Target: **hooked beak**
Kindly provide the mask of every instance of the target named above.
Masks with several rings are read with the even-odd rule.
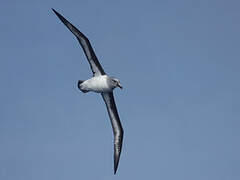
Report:
[[[119,82],[117,86],[121,89],[123,89],[122,85],[121,85]]]

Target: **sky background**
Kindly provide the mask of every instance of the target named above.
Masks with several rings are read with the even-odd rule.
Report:
[[[21,0],[1,0],[0,13],[0,154],[0,180],[78,180],[82,179],[93,180],[159,179],[164,180],[240,180],[240,93],[240,34],[240,2],[235,0],[204,0],[198,1],[180,0],[131,0],[112,1],[108,0]],[[125,90],[115,89],[115,99],[125,133],[122,153],[117,174],[113,176],[113,135],[108,115],[103,101],[100,95],[92,93],[82,94],[77,87],[77,80],[90,78],[92,74],[82,49],[70,31],[65,27],[50,9],[55,8],[84,33],[89,38],[102,65],[107,73],[120,79]]]

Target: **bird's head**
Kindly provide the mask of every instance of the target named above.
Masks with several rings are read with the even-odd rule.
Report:
[[[110,82],[113,88],[120,87],[118,88],[123,89],[122,85],[121,85],[119,80],[115,78],[111,77],[110,80]]]

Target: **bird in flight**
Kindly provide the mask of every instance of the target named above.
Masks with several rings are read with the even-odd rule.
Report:
[[[92,47],[87,37],[82,33],[73,25],[60,14],[56,10],[52,9],[57,16],[63,23],[75,36],[83,49],[84,52],[90,65],[90,67],[93,73],[93,77],[85,81],[81,80],[78,81],[78,87],[83,93],[92,92],[101,93],[101,97],[102,96],[107,108],[108,114],[110,118],[114,136],[114,174],[116,174],[120,157],[122,147],[123,137],[123,130],[117,110],[114,98],[113,91],[117,86],[122,89],[122,85],[121,85],[119,80],[115,78],[108,76],[104,71],[96,56]]]

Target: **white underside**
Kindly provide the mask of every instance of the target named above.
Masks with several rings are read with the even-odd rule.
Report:
[[[99,76],[93,77],[83,82],[80,86],[80,87],[82,90],[91,91],[99,93],[106,92],[110,92],[114,89],[109,85],[108,86],[107,79],[110,78],[106,75],[101,75],[103,76]]]

